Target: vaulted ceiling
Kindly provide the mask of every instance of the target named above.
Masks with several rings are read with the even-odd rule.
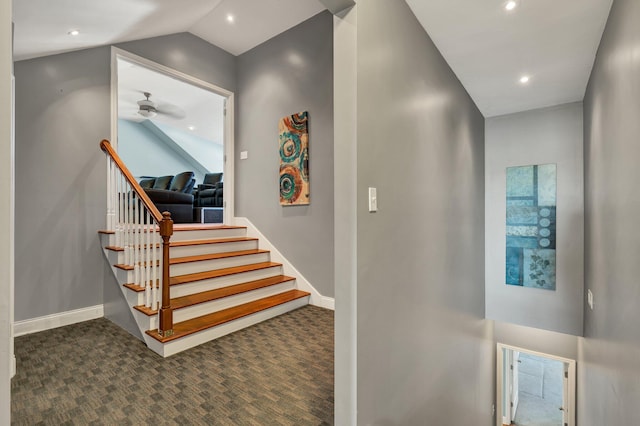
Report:
[[[612,0],[513,0],[516,7],[506,11],[507,0],[405,0],[485,116],[492,116],[582,100],[588,79]],[[19,60],[90,47],[180,32],[190,32],[233,54],[238,55],[324,10],[324,4],[318,0],[14,0],[15,42],[15,59]],[[526,85],[519,81],[524,75],[530,78]],[[80,32],[75,36],[68,35],[73,29]]]

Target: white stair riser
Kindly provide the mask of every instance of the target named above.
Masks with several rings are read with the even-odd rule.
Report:
[[[215,278],[177,285],[171,286],[171,298],[180,297],[192,294],[216,289],[236,284],[277,276],[282,274],[282,266],[275,266],[268,268],[246,272]]]
[[[106,255],[109,262],[112,265],[118,264],[124,260],[120,256],[120,252],[115,251],[111,250],[105,250]]]
[[[145,293],[143,292],[136,292],[129,289],[125,287],[123,287],[125,292],[125,296],[128,304],[130,306],[135,306],[144,305],[145,303]]]
[[[228,229],[212,229],[190,230],[179,231],[174,229],[174,233],[170,241],[178,241],[199,240],[221,238],[243,237],[246,236],[246,228],[232,228]]]
[[[116,268],[117,272],[116,276],[120,284],[124,284],[135,283],[135,271],[133,270],[123,270],[119,268]],[[161,279],[161,272],[159,269],[157,272],[157,279]]]
[[[222,243],[200,244],[187,246],[173,247],[170,250],[170,258],[176,258],[209,254],[258,249],[258,240]],[[125,264],[125,251],[119,251],[109,250],[109,260],[114,264]],[[144,249],[139,255],[144,263],[149,259],[153,259],[154,253]],[[162,250],[159,248],[155,248],[155,258],[159,260],[162,255]]]
[[[133,278],[134,276],[133,271],[127,271],[117,268],[115,268],[116,273],[116,277],[120,285],[124,284],[131,283],[133,282]]]
[[[232,228],[230,229],[209,229],[187,230],[180,230],[174,229],[174,233],[171,238],[171,241],[205,240],[212,239],[242,237],[246,236],[246,228]],[[115,234],[103,234],[99,234],[102,247],[111,246],[115,246],[115,242],[116,238]],[[143,243],[146,244],[146,238],[145,236]]]
[[[251,240],[249,241],[227,242],[222,243],[202,244],[185,246],[173,247],[170,250],[171,258],[175,258],[217,253],[238,251],[258,249],[258,240]]]
[[[269,253],[259,253],[255,254],[235,256],[226,258],[205,260],[170,265],[170,276],[174,277],[176,276],[194,273],[203,272],[258,263],[268,262],[271,259]]]
[[[188,349],[250,326],[304,306],[308,304],[309,297],[307,296],[239,319],[195,333],[186,337],[162,344],[145,333],[145,340],[149,348],[163,357],[167,357]]]
[[[111,234],[104,234],[100,233],[99,235],[102,247],[106,247],[112,245],[112,241],[116,240],[115,239],[115,235]]]
[[[174,323],[177,323],[232,307],[238,305],[254,301],[261,298],[272,296],[279,293],[290,290],[295,289],[295,280],[283,283],[266,287],[232,296],[224,297],[224,298],[192,306],[174,310],[173,315]]]
[[[136,322],[138,326],[142,333],[147,330],[158,329],[158,314],[149,316],[135,309],[132,309],[133,315]]]
[[[147,259],[150,259],[152,262],[153,256],[153,252],[149,252],[145,249],[138,253],[141,262],[147,262]],[[120,250],[118,259],[118,263],[124,263],[125,259],[125,252]],[[161,249],[156,249],[155,251],[156,259],[160,259],[162,255],[162,253]]]

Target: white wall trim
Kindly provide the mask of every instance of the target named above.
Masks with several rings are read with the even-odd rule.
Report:
[[[253,224],[250,220],[244,217],[234,217],[234,226],[247,226],[247,237],[259,238],[259,249],[270,250],[272,262],[282,263],[285,274],[296,278],[298,289],[311,293],[310,300],[310,304],[316,306],[332,310],[335,310],[335,302],[334,298],[321,295],[312,285],[276,248]]]
[[[104,305],[98,305],[64,312],[20,321],[14,322],[14,336],[16,337],[33,333],[52,329],[81,322],[100,318],[104,316]]]
[[[335,273],[334,296],[337,301],[335,313],[335,361],[334,365],[335,375],[334,392],[335,408],[334,419],[336,424],[345,425],[357,425],[357,419],[357,275],[357,221],[358,217],[357,168],[357,121],[358,116],[357,99],[357,5],[333,16],[334,80],[334,152],[341,155],[334,155],[334,269]]]

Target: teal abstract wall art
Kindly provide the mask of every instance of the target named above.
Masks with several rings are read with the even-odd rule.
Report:
[[[556,200],[557,172],[555,164],[512,167],[506,169],[506,284],[551,290],[556,290]]]
[[[304,111],[281,118],[278,125],[279,132],[280,172],[280,205],[310,205],[309,174],[309,145],[308,122],[308,112]]]

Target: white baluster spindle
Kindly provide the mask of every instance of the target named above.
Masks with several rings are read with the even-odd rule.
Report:
[[[158,258],[159,250],[155,248],[158,246],[161,239],[159,232],[156,231],[157,227],[154,225],[152,234],[153,236],[152,240],[154,246],[152,263],[153,267],[153,275],[152,298],[152,309],[159,310],[158,302],[159,300],[159,291],[161,284],[160,276],[162,275],[162,269],[161,262]]]
[[[149,232],[150,230],[148,225],[151,223],[149,213],[145,208],[144,214],[143,227],[145,245],[144,260],[145,265],[144,269],[145,295],[145,306],[149,309],[151,305],[150,301],[151,287],[151,283],[149,277],[149,273],[151,265],[150,262],[150,249],[151,251]]]
[[[131,208],[133,219],[133,255],[134,277],[134,284],[141,286],[140,271],[140,250],[139,252],[140,244],[139,219],[137,203],[138,200],[136,195],[132,190],[132,204]]]

